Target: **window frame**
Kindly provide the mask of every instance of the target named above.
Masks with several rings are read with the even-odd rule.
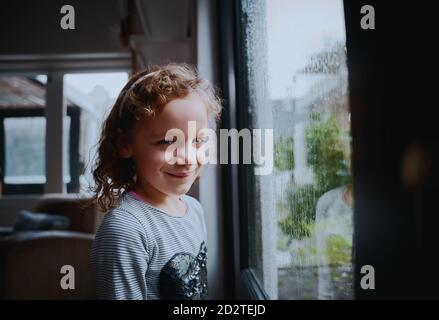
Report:
[[[234,299],[269,300],[269,298],[250,266],[249,263],[247,222],[251,208],[254,204],[246,201],[249,197],[249,187],[253,185],[252,174],[254,170],[253,164],[245,164],[222,166],[224,217],[224,228],[226,236],[224,242],[224,251],[232,253],[225,256],[225,299]],[[220,81],[223,96],[225,100],[224,111],[222,115],[222,128],[229,129],[235,128],[239,131],[244,128],[249,128],[250,121],[247,110],[248,101],[246,77],[244,64],[243,53],[241,49],[242,39],[240,8],[240,1],[227,1],[219,1],[219,29],[223,31],[220,35],[221,74]],[[240,144],[240,155],[242,148]]]

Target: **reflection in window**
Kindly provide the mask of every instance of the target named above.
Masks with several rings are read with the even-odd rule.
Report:
[[[343,5],[342,0],[296,0],[286,1],[280,0],[242,1],[244,40],[244,52],[249,90],[249,105],[253,128],[270,127],[274,129],[275,148],[274,153],[275,170],[270,177],[254,176],[253,199],[257,199],[250,217],[249,247],[250,265],[272,299],[353,299],[352,257],[353,213],[350,161],[350,124],[348,100],[346,57]],[[270,219],[275,220],[274,231],[270,227]],[[266,185],[273,186],[272,191]]]

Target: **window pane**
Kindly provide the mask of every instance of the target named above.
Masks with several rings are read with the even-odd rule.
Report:
[[[253,203],[250,218],[249,247],[250,265],[272,299],[353,299],[352,259],[353,213],[350,161],[350,119],[349,115],[343,2],[338,0],[287,1],[283,0],[249,1],[242,1],[245,58],[249,93],[249,112],[253,128],[274,128],[274,169],[271,175],[254,175]]]
[[[128,79],[128,72],[108,72],[106,73],[84,73],[66,74],[64,77],[64,97],[67,102],[68,114],[70,114],[70,125],[65,127],[65,139],[73,139],[66,144],[70,149],[68,153],[70,166],[73,172],[69,172],[69,180],[73,183],[77,183],[74,187],[69,189],[69,192],[87,192],[90,183],[92,183],[91,172],[91,166],[96,152],[95,147],[98,141],[102,122],[106,113],[113,105],[119,93]]]
[[[8,118],[4,119],[6,147],[5,150],[5,183],[12,184],[26,184],[30,183],[35,184],[45,183],[45,137],[46,119],[43,117],[25,117],[21,118]]]

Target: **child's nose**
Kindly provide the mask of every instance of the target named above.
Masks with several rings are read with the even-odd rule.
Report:
[[[191,141],[189,141],[179,147],[177,151],[177,164],[181,165],[188,164],[196,164],[196,155],[197,150],[196,149],[193,145]]]

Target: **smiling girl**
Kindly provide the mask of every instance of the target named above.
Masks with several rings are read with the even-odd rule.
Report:
[[[199,176],[202,167],[200,162],[188,160],[189,150],[197,150],[205,142],[199,134],[207,127],[210,118],[219,119],[221,108],[220,101],[209,83],[199,77],[193,68],[182,64],[170,64],[162,66],[154,66],[133,76],[121,92],[114,106],[105,121],[98,147],[98,156],[93,173],[96,185],[94,198],[107,213],[96,235],[92,251],[92,263],[95,272],[98,298],[107,299],[207,299],[207,258],[205,216],[200,203],[194,198],[186,194]],[[180,129],[185,135],[184,152],[176,152],[177,158],[172,165],[165,156],[168,149],[175,142],[165,134],[174,129]],[[194,138],[187,132],[189,121],[195,121],[197,133]]]

